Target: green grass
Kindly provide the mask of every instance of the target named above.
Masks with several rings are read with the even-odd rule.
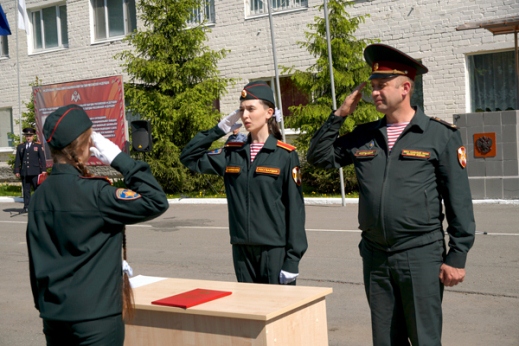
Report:
[[[3,183],[5,184],[0,184],[0,196],[16,197],[20,197],[22,195],[21,186],[22,185],[17,185],[7,184]]]

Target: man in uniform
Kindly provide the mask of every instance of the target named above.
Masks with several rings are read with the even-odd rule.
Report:
[[[17,147],[15,161],[14,172],[17,178],[21,178],[22,184],[24,206],[23,209],[27,213],[31,195],[31,186],[36,191],[37,185],[38,175],[44,171],[46,165],[42,144],[33,141],[35,133],[33,128],[23,128],[23,134],[25,138],[25,142],[18,145]]]
[[[444,286],[453,286],[464,281],[467,253],[474,242],[475,228],[472,203],[466,167],[466,151],[457,128],[440,119],[427,117],[420,108],[410,106],[415,76],[428,72],[427,68],[411,57],[391,47],[381,44],[372,44],[363,51],[366,61],[372,68],[371,80],[373,100],[377,110],[385,115],[380,120],[357,126],[350,134],[337,138],[340,128],[346,117],[353,113],[361,97],[364,82],[352,92],[313,137],[308,154],[308,162],[326,168],[336,168],[354,163],[359,185],[359,227],[362,231],[362,239],[359,246],[363,264],[365,290],[371,310],[373,345],[441,345],[442,317],[441,305]],[[447,254],[444,240],[442,202],[448,223],[449,249]]]

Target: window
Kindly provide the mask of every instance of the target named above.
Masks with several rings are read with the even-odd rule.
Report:
[[[215,24],[215,11],[214,0],[204,0],[201,6],[193,11],[191,17],[188,22],[188,26],[193,26],[205,23],[206,24]]]
[[[95,41],[105,40],[116,37],[122,37],[132,32],[136,29],[136,11],[135,0],[92,0],[94,24],[94,35]]]
[[[411,105],[413,106],[417,106],[424,110],[423,91],[423,84],[422,75],[419,75],[415,77],[414,86],[414,90],[411,96]]]
[[[290,77],[279,77],[279,81],[281,92],[281,97],[283,112],[283,116],[290,116],[291,112],[289,111],[289,107],[294,106],[305,105],[309,103],[309,96],[300,91],[296,86]],[[277,100],[277,93],[275,90],[275,78],[264,80],[268,85],[272,87],[275,99]],[[278,104],[275,105],[278,106]]]
[[[469,69],[471,112],[511,110],[516,109],[517,99],[517,92],[516,79],[514,69],[514,51],[492,53],[468,56],[468,69]]]
[[[13,147],[12,138],[8,135],[13,133],[12,116],[12,108],[4,108],[0,110],[0,147]]]
[[[273,12],[278,12],[296,9],[304,8],[308,8],[308,0],[271,0],[271,7]],[[253,16],[265,14],[268,14],[268,4],[265,2],[268,0],[246,0],[246,14],[249,16]]]
[[[32,23],[33,51],[50,50],[48,49],[68,47],[67,16],[66,5],[59,5],[31,11],[29,15]]]
[[[0,36],[0,58],[9,56],[8,45],[8,41],[7,36]]]

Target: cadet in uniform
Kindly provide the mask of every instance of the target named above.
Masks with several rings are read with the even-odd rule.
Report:
[[[466,166],[466,151],[457,128],[441,120],[427,117],[420,108],[411,107],[410,100],[416,75],[426,73],[427,68],[406,54],[383,44],[372,44],[364,50],[365,59],[372,68],[371,83],[373,88],[372,97],[378,111],[386,115],[380,120],[357,126],[350,134],[337,138],[340,128],[346,117],[354,111],[361,97],[362,84],[348,96],[339,109],[334,112],[312,139],[307,161],[320,167],[333,168],[354,164],[359,185],[359,221],[362,237],[359,247],[363,261],[364,281],[367,298],[371,309],[373,345],[409,345],[409,341],[414,345],[441,345],[442,315],[441,305],[444,285],[453,286],[464,280],[467,253],[474,242],[475,224]],[[447,254],[444,240],[442,202],[448,222],[449,250]]]
[[[239,282],[246,282],[280,284],[294,284],[299,272],[299,262],[307,248],[307,242],[305,230],[305,212],[301,186],[300,163],[295,147],[280,141],[281,135],[277,125],[273,94],[271,88],[264,82],[251,82],[245,86],[241,93],[239,109],[221,120],[218,125],[209,130],[198,133],[183,150],[180,158],[182,163],[195,172],[224,176],[227,199],[233,259],[236,276]],[[236,123],[240,117],[249,135],[246,142],[227,142],[223,148],[207,152],[211,144],[236,128]]]
[[[123,276],[123,260],[126,256],[124,232],[126,224],[133,224],[155,218],[167,210],[168,201],[161,187],[152,175],[146,163],[134,160],[124,153],[112,142],[101,135],[92,131],[92,122],[79,105],[69,105],[57,109],[46,118],[43,131],[50,148],[54,163],[51,173],[34,194],[29,209],[27,233],[31,285],[35,306],[43,320],[44,332],[48,345],[88,345],[105,346],[124,345],[124,325],[122,312],[130,312],[132,307],[131,294],[127,273]],[[107,178],[91,176],[85,165],[90,157],[90,151],[105,164],[109,164],[123,175],[127,189],[112,187]]]
[[[38,186],[37,183],[38,175],[44,171],[46,166],[45,157],[42,145],[37,142],[32,142],[36,131],[32,128],[23,128],[23,134],[25,138],[25,142],[18,145],[16,152],[14,171],[16,177],[21,178],[24,204],[24,212],[27,212],[31,196],[31,186],[35,191]]]

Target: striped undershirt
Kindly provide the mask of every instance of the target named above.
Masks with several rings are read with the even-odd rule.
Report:
[[[388,145],[389,151],[390,153],[396,141],[400,135],[409,123],[410,122],[403,122],[399,123],[395,123],[387,124],[387,131]]]
[[[250,146],[250,152],[251,162],[253,162],[255,158],[258,153],[262,148],[264,145],[264,143],[251,143]]]

